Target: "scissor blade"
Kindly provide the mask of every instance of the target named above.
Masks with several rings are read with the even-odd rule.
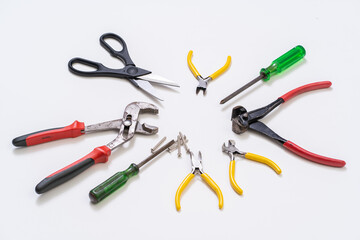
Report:
[[[154,83],[166,85],[177,87],[180,87],[177,83],[169,80],[165,78],[151,73],[151,74],[144,75],[136,78],[138,79],[148,81]]]
[[[138,79],[137,80],[133,79],[131,80],[134,81],[137,85],[140,88],[144,91],[146,92],[157,99],[162,101],[164,100],[156,96],[157,94],[157,92],[155,88],[147,81],[142,80]]]

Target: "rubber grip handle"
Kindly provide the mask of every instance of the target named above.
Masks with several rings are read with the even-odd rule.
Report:
[[[119,172],[118,172],[108,179],[102,183],[100,184],[89,192],[89,195],[91,202],[95,204],[101,201],[108,196],[114,192],[118,189],[125,185],[129,178],[130,178],[138,174],[139,170],[139,168],[136,164],[132,163],[125,171]]]
[[[316,82],[304,85],[292,90],[285,94],[280,97],[281,98],[285,101],[283,102],[285,102],[298,95],[309,91],[321,89],[328,88],[333,84],[329,81],[322,81],[320,82]]]
[[[281,174],[281,170],[279,166],[276,163],[269,159],[260,155],[254,154],[249,152],[245,154],[245,158],[251,160],[259,162],[269,166],[270,167],[278,174]]]
[[[231,56],[228,56],[225,65],[212,74],[210,76],[211,79],[213,80],[219,76],[226,71],[229,67],[231,63]]]
[[[219,209],[222,209],[223,207],[224,200],[223,199],[223,195],[220,188],[219,187],[215,182],[215,181],[211,179],[211,178],[208,174],[204,173],[202,175],[201,173],[201,178],[211,187],[213,191],[217,194],[219,202]]]
[[[110,155],[112,151],[106,146],[102,146],[94,149],[93,151],[77,161],[55,172],[44,179],[38,184],[35,189],[36,193],[41,194],[50,190],[75,177],[93,165],[98,163],[102,163],[107,162]]]
[[[229,177],[230,183],[235,192],[239,194],[240,195],[244,194],[243,193],[243,190],[240,188],[235,180],[235,160],[231,160],[229,166]]]
[[[344,167],[346,164],[346,162],[342,160],[335,159],[319,155],[308,151],[302,148],[294,143],[290,141],[288,141],[284,143],[283,146],[294,153],[304,158],[314,162],[329,166],[336,167]]]
[[[189,183],[194,177],[195,175],[191,173],[189,173],[179,186],[176,193],[175,198],[176,211],[180,211],[181,207],[180,202],[180,198],[183,191]]]
[[[276,74],[280,73],[299,61],[305,56],[306,52],[304,48],[300,45],[298,45],[284,54],[279,57],[279,58],[275,59],[269,67],[261,69],[260,74],[264,76],[263,80],[268,82],[269,78],[275,74]]]
[[[56,128],[39,131],[24,135],[16,138],[12,141],[13,145],[18,147],[23,146],[30,146],[48,142],[66,138],[74,138],[84,134],[84,132],[85,126],[83,122],[74,121],[71,125],[61,128]]]
[[[187,56],[187,61],[189,68],[193,74],[195,78],[199,76],[200,75],[198,71],[194,65],[191,60],[192,58],[193,52],[194,51],[190,50]]]

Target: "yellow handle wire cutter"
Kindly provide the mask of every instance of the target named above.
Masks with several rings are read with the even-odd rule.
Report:
[[[200,151],[199,150],[198,158],[195,158],[193,152],[189,151],[192,167],[191,173],[189,173],[179,186],[176,193],[175,199],[175,203],[177,211],[180,211],[181,207],[180,202],[180,198],[183,191],[190,182],[194,177],[198,173],[204,181],[208,184],[217,195],[219,200],[219,208],[222,209],[223,205],[223,196],[221,190],[217,184],[212,180],[208,174],[204,173],[202,163],[202,156]]]
[[[262,163],[267,165],[273,169],[277,174],[281,174],[281,170],[278,165],[271,160],[265,157],[255,154],[251,153],[243,152],[239,150],[235,147],[235,142],[234,140],[230,140],[228,142],[228,147],[227,145],[226,147],[225,142],[222,147],[222,151],[230,156],[229,175],[230,183],[235,192],[236,192],[240,195],[244,194],[243,193],[243,190],[239,187],[235,180],[235,156],[239,156],[244,158]]]
[[[231,61],[231,56],[228,56],[225,65],[215,72],[209,76],[205,78],[204,78],[200,75],[198,71],[195,67],[191,60],[192,58],[193,52],[194,51],[190,50],[187,56],[187,62],[190,69],[196,79],[197,79],[199,83],[196,89],[196,94],[198,94],[200,90],[202,90],[204,95],[205,95],[207,87],[209,81],[213,80],[219,76],[223,73],[229,68]]]

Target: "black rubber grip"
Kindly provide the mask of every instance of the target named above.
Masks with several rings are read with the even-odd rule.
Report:
[[[51,128],[53,129],[48,129],[39,131],[24,135],[17,137],[12,140],[12,144],[15,146],[20,147],[27,146],[26,141],[27,137],[43,132],[59,129],[61,128]]]
[[[50,190],[56,187],[69,180],[78,175],[96,163],[93,158],[87,158],[78,163],[77,164],[70,167],[65,167],[65,169],[58,173],[54,175],[47,177],[44,179],[38,184],[37,185],[35,189],[36,193],[41,194]]]

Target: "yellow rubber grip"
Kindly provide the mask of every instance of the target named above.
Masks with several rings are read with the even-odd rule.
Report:
[[[223,73],[229,68],[231,61],[231,56],[228,56],[225,65],[214,73],[210,75],[211,79],[213,80],[219,76]]]
[[[194,51],[190,50],[187,56],[187,62],[189,67],[191,71],[195,77],[195,78],[200,75],[198,71],[195,67],[191,60],[192,58],[193,52]]]
[[[210,186],[217,195],[219,200],[219,209],[222,209],[223,205],[223,196],[221,190],[217,184],[210,178],[210,176],[205,173],[204,173],[202,174],[201,175],[202,179]]]
[[[189,183],[194,177],[195,175],[191,173],[186,176],[186,177],[182,182],[178,188],[176,194],[175,199],[175,203],[177,211],[180,211],[181,207],[180,202],[180,198],[183,191]]]
[[[240,195],[244,194],[243,193],[243,190],[239,187],[235,180],[235,160],[231,160],[233,161],[230,161],[229,169],[229,173],[230,183],[232,187],[235,191],[236,192]]]
[[[271,167],[277,174],[280,174],[281,172],[281,170],[279,166],[271,160],[267,158],[256,154],[250,153],[246,153],[244,157],[250,160],[253,160],[267,165]]]

